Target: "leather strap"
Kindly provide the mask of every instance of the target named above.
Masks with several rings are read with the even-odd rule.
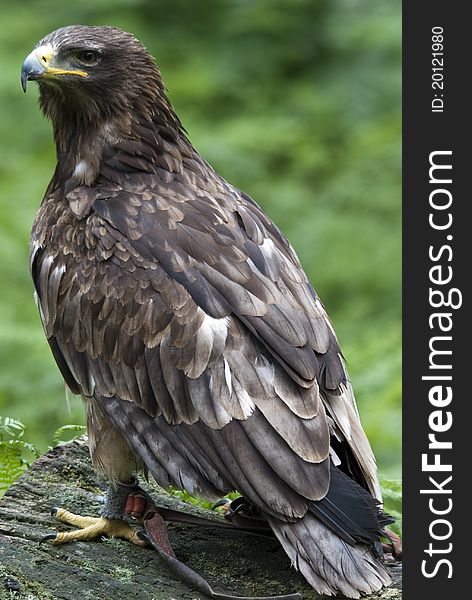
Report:
[[[146,513],[148,509],[160,515],[166,522],[176,522],[192,524],[205,527],[213,527],[225,529],[235,529],[244,531],[251,534],[273,537],[274,535],[267,521],[239,513],[235,513],[228,522],[196,516],[184,512],[155,505],[151,497],[143,490],[139,488],[129,495],[125,509],[125,512],[134,518],[139,521]]]
[[[244,526],[230,524],[192,516],[182,512],[156,506],[151,497],[138,487],[128,497],[125,512],[144,525],[145,533],[140,532],[139,537],[147,541],[158,553],[161,558],[174,573],[183,581],[196,590],[215,600],[302,600],[302,596],[297,593],[285,595],[256,597],[226,595],[214,591],[206,580],[198,573],[177,559],[169,540],[165,521],[170,520],[207,526],[247,530]],[[251,525],[249,533],[254,533],[254,529],[263,531],[260,527]],[[252,522],[257,520],[247,516]]]

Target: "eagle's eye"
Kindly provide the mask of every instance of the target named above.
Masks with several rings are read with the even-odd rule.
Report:
[[[77,57],[79,61],[88,66],[92,66],[98,63],[99,59],[99,55],[97,52],[89,50],[84,50],[86,51],[81,51],[77,53]]]

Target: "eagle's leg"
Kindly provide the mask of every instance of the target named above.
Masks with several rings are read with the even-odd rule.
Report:
[[[44,539],[52,540],[54,544],[61,544],[73,541],[87,541],[102,536],[122,538],[143,547],[147,542],[137,536],[137,531],[124,520],[124,512],[129,492],[137,488],[137,483],[134,479],[130,484],[119,483],[115,485],[110,485],[108,489],[105,504],[100,517],[86,517],[75,514],[61,508],[52,508],[52,514],[61,521],[80,528],[76,530],[47,535]]]
[[[61,508],[53,508],[53,515],[64,522],[80,529],[48,535],[43,539],[52,540],[54,544],[62,544],[70,541],[89,540],[102,536],[123,538],[137,545],[147,545],[137,535],[135,530],[124,519],[126,503],[130,493],[138,489],[138,481],[132,474],[141,468],[135,456],[124,437],[113,425],[95,398],[86,398],[85,403],[87,418],[87,429],[91,457],[94,467],[102,476],[111,482],[107,491],[105,503],[99,518],[79,516]]]
[[[260,510],[254,505],[249,502],[246,498],[240,496],[233,500],[223,498],[213,505],[212,510],[222,506],[225,518],[230,521],[239,513],[249,517],[256,517],[260,518]]]
[[[240,517],[253,519],[259,521],[265,521],[261,515],[260,509],[245,498],[240,495],[237,499],[231,500],[223,498],[213,505],[212,510],[222,507],[225,519],[231,522],[236,522]],[[268,524],[266,528],[269,528]]]

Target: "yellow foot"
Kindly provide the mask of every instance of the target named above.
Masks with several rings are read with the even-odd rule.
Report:
[[[61,544],[72,541],[88,541],[100,536],[115,537],[125,539],[137,545],[146,546],[146,542],[139,538],[136,530],[124,521],[120,520],[112,520],[102,517],[86,517],[74,514],[66,510],[59,508],[54,508],[52,514],[61,521],[81,528],[77,530],[47,535],[43,540],[51,540],[55,544]]]

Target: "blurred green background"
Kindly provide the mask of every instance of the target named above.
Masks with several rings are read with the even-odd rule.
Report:
[[[134,32],[157,58],[174,106],[196,147],[224,177],[256,199],[283,230],[294,245],[307,272],[331,316],[347,360],[365,428],[373,444],[382,473],[393,478],[400,475],[401,433],[401,352],[400,105],[401,27],[400,4],[393,0],[217,0],[82,0],[73,4],[57,0],[23,0],[19,3],[1,3],[0,52],[3,57],[0,78],[0,415],[18,418],[26,424],[25,438],[44,451],[57,428],[66,423],[83,423],[82,403],[72,395],[68,412],[64,387],[45,340],[33,300],[28,268],[28,241],[31,224],[55,164],[50,124],[39,115],[35,85],[23,96],[19,80],[21,64],[37,40],[55,28],[74,23],[115,25]]]

